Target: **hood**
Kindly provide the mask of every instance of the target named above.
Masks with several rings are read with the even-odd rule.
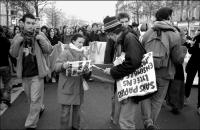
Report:
[[[153,26],[152,28],[156,29],[167,30],[176,31],[176,30],[171,24],[169,21],[156,21]]]

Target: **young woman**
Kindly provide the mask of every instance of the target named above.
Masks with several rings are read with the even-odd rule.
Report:
[[[83,102],[84,91],[83,88],[83,76],[66,76],[66,70],[68,67],[66,63],[66,62],[71,61],[78,61],[85,60],[86,58],[83,53],[82,48],[85,39],[84,38],[81,34],[74,34],[71,39],[71,43],[65,45],[65,49],[64,50],[58,58],[55,65],[55,69],[58,73],[59,71],[58,91],[58,101],[61,105],[61,117],[60,121],[61,129],[70,129],[70,126],[72,126],[72,129],[79,129],[80,127],[80,107]],[[70,119],[70,109],[72,109],[72,125],[69,125]],[[88,75],[90,74],[89,72]]]

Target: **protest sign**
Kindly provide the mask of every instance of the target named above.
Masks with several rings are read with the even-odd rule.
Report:
[[[129,97],[136,96],[142,96],[147,95],[156,91],[157,91],[156,79],[154,65],[152,52],[149,52],[144,55],[141,66],[135,71],[131,74],[125,77],[121,80],[117,81],[117,92],[118,100],[120,101]]]
[[[85,46],[83,47],[84,53],[87,57],[90,61],[91,59],[91,64],[104,64],[104,60],[106,45],[108,43],[104,42],[99,42],[98,41],[94,42],[90,43],[90,44],[89,46]]]
[[[85,60],[87,61],[77,61],[67,62],[68,66],[66,70],[66,76],[79,76],[90,71],[91,71],[91,61],[89,60]]]

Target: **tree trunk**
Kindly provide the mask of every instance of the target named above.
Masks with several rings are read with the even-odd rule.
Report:
[[[36,13],[36,17],[39,17],[38,4],[38,0],[35,0],[34,6],[35,8]]]
[[[8,3],[9,5],[8,0],[6,0],[6,15],[7,23],[6,21],[7,28],[9,25],[9,14]]]

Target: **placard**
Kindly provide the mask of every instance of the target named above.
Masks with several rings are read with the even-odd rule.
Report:
[[[117,81],[117,92],[118,100],[120,101],[129,97],[136,96],[143,96],[154,92],[157,91],[156,79],[154,65],[152,52],[150,52],[145,54],[142,60],[142,64],[141,65],[136,71],[129,75],[125,77],[121,80]]]
[[[84,53],[87,57],[90,61],[91,59],[91,64],[104,64],[104,59],[106,47],[107,42],[101,42],[98,41],[94,42],[90,43],[90,44],[89,46],[85,46],[83,47]]]

